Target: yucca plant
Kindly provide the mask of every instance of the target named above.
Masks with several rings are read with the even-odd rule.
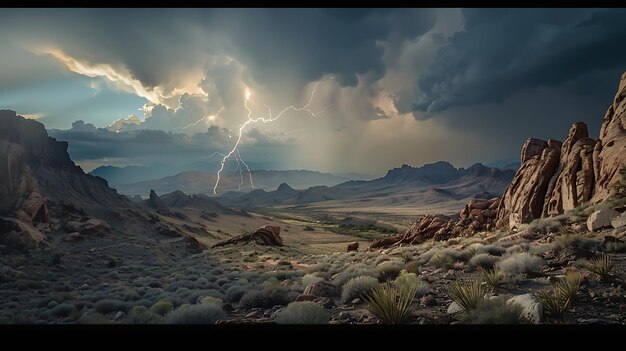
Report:
[[[582,275],[576,271],[568,271],[565,278],[558,281],[551,290],[541,290],[536,293],[536,297],[541,303],[548,314],[553,318],[560,321],[563,320],[565,314],[571,307],[576,298],[578,292],[582,281]]]
[[[601,253],[593,259],[592,259],[590,264],[589,269],[600,277],[600,280],[604,280],[609,277],[610,277],[610,273],[614,266],[613,262],[611,257],[605,253]]]
[[[400,324],[404,322],[413,311],[412,302],[417,290],[415,286],[403,288],[398,288],[391,284],[392,283],[388,281],[375,288],[364,298],[366,309],[373,314],[385,324]]]
[[[481,268],[481,276],[486,285],[490,287],[494,291],[499,288],[501,284],[504,277],[503,273],[497,269],[487,269]]]
[[[452,300],[456,302],[466,313],[477,308],[479,303],[483,301],[484,297],[484,293],[479,280],[467,280],[469,281],[454,282],[449,285],[448,294]]]

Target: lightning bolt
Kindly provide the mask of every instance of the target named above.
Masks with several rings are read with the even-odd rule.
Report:
[[[250,99],[252,93],[250,90],[246,90],[245,94],[244,107],[248,113],[247,116],[248,120],[241,125],[239,129],[238,137],[233,147],[230,152],[223,156],[220,168],[217,174],[217,178],[213,190],[214,194],[217,194],[217,189],[219,185],[221,172],[223,171],[226,160],[234,154],[236,159],[244,164],[248,172],[252,188],[254,188],[251,172],[247,164],[241,158],[238,148],[241,141],[244,130],[251,124],[260,122],[267,123],[275,121],[285,114],[288,111],[295,111],[293,112],[303,111],[309,113],[312,117],[316,117],[327,110],[328,106],[321,111],[316,113],[309,109],[314,98],[320,83],[325,83],[329,80],[335,78],[331,76],[327,79],[321,82],[317,82],[315,84],[307,104],[301,107],[296,107],[292,105],[286,107],[278,114],[273,116],[271,106],[265,105],[268,110],[268,117],[252,117],[252,110],[249,108],[248,103],[250,101],[255,102]]]

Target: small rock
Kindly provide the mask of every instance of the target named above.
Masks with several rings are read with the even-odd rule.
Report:
[[[351,319],[351,315],[347,312],[344,311],[340,312],[338,316],[340,320],[346,320]]]
[[[541,323],[544,319],[544,312],[543,305],[539,302],[529,293],[526,293],[528,294],[518,295],[513,297],[507,300],[507,305],[515,304],[519,305],[522,309],[522,316],[523,316],[535,324]]]
[[[315,295],[319,297],[332,297],[337,295],[337,287],[332,283],[328,281],[322,280],[311,282],[304,290],[303,294],[307,295],[310,294]]]
[[[449,306],[447,310],[447,314],[456,314],[462,312],[463,312],[463,310],[460,305],[453,301]]]
[[[355,298],[355,299],[351,301],[351,304],[356,305],[360,304],[362,302],[360,298]]]
[[[440,268],[436,269],[434,272],[433,270],[433,274],[437,274],[443,272],[444,270],[443,268]]]
[[[89,284],[84,284],[80,286],[81,291],[82,290],[85,290],[89,288]]]

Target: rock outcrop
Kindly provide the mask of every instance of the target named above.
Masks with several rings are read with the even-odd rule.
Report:
[[[267,225],[262,227],[251,233],[241,235],[228,240],[222,241],[212,246],[213,248],[222,246],[235,244],[243,242],[248,242],[253,241],[260,245],[273,246],[283,246],[283,242],[280,236],[280,227]]]
[[[503,195],[497,214],[497,227],[514,228],[538,218],[558,215],[586,203],[600,203],[616,194],[626,195],[626,72],[621,78],[619,87],[613,103],[606,112],[598,140],[589,137],[586,124],[579,122],[572,125],[567,137],[563,143],[553,140],[544,141],[531,138],[527,140],[522,149],[521,158],[521,165],[512,182]]]
[[[497,226],[513,228],[520,224],[529,222],[536,218],[541,217],[545,198],[550,180],[557,169],[560,158],[561,142],[551,139],[544,143],[531,138],[526,141],[522,150],[522,163],[513,180],[503,195],[497,210]],[[545,146],[541,151],[540,146]]]
[[[488,200],[482,199],[472,199],[461,211],[458,218],[453,218],[443,215],[426,215],[403,234],[393,236],[374,240],[368,249],[373,249],[384,248],[406,244],[418,244],[430,239],[439,240],[446,240],[453,237],[462,236],[471,236],[478,232],[488,230],[495,227],[496,211],[500,201],[497,197]]]
[[[0,110],[0,241],[14,249],[28,250],[36,247],[47,240],[40,230],[48,226],[50,201],[74,208],[83,209],[91,206],[108,208],[126,206],[130,201],[109,188],[104,179],[87,175],[71,160],[67,152],[68,144],[49,137],[43,125],[37,121],[26,119],[9,110]]]

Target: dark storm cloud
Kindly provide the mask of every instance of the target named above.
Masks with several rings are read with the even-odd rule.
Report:
[[[169,83],[174,84],[180,74],[195,66],[200,66],[205,54],[227,54],[235,57],[249,67],[255,79],[262,84],[276,84],[278,74],[289,75],[289,79],[305,83],[319,79],[325,74],[335,74],[342,85],[356,85],[358,74],[372,71],[381,77],[385,70],[381,57],[383,52],[377,41],[410,39],[425,33],[434,25],[435,15],[428,9],[205,9],[198,10],[172,9],[121,10],[109,9],[47,9],[43,10],[5,10],[0,16],[0,27],[7,28],[29,24],[16,37],[33,42],[56,44],[69,56],[95,64],[102,63],[125,66],[133,76],[149,88]]]
[[[122,158],[133,164],[161,162],[169,158],[189,160],[198,159],[214,152],[227,153],[232,147],[234,142],[235,134],[230,130],[213,125],[207,128],[207,132],[197,133],[192,135],[147,129],[129,131],[113,132],[103,128],[97,128],[91,124],[81,121],[77,121],[72,124],[72,128],[67,130],[53,129],[48,131],[51,136],[60,140],[69,142],[69,151],[72,158],[80,161],[110,158]],[[241,144],[262,149],[274,148],[279,149],[284,147],[291,141],[276,134],[267,133],[255,128],[244,135]]]
[[[418,79],[418,86],[421,92],[413,107],[415,111],[439,112],[453,106],[499,102],[516,94],[543,86],[557,86],[576,79],[585,74],[602,70],[626,68],[626,46],[622,45],[626,40],[626,9],[469,9],[464,11],[465,30],[454,34],[446,45],[440,49],[435,60]],[[424,114],[416,113],[416,117],[424,118]]]

